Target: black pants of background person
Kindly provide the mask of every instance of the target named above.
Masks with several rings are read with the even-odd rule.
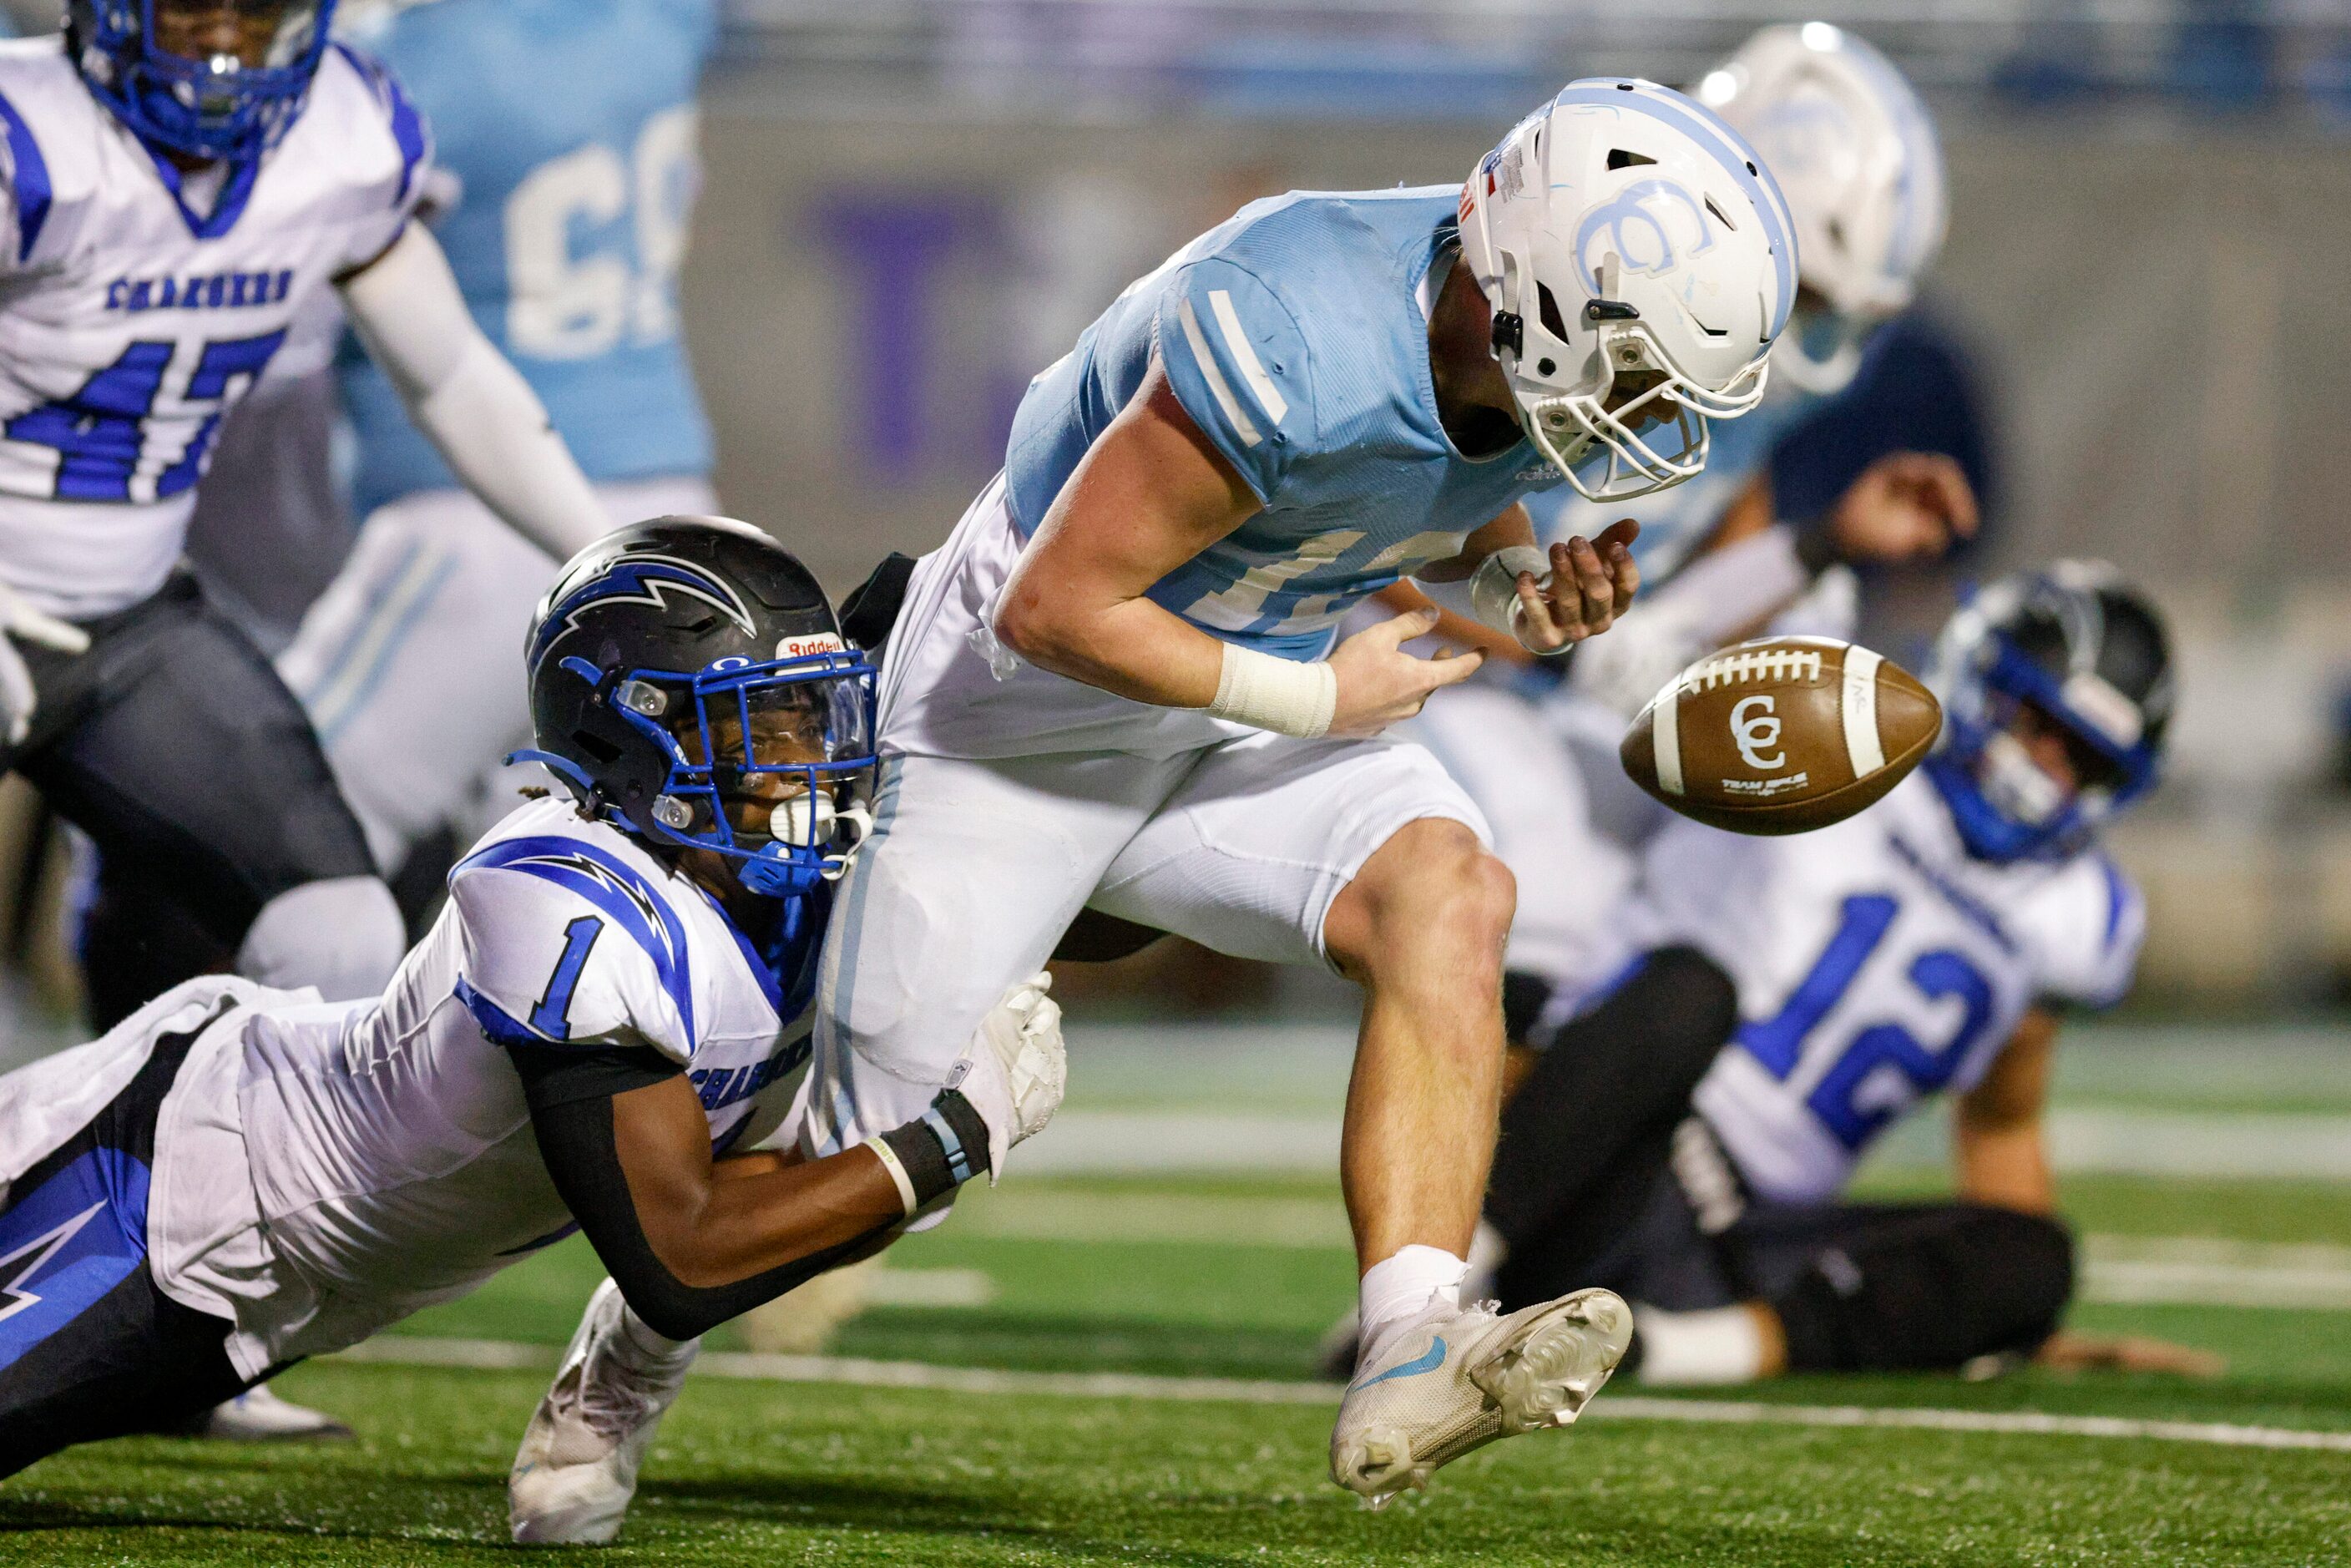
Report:
[[[1792,1371],[1953,1369],[1983,1354],[2031,1353],[2054,1331],[2073,1289],[2070,1234],[2053,1219],[1967,1203],[1776,1205],[1751,1196],[1689,1103],[1698,1083],[1738,1025],[1736,998],[1728,977],[1698,953],[1675,947],[1654,954],[1596,1008],[1556,1030],[1506,1107],[1485,1214],[1510,1249],[1494,1287],[1507,1310],[1593,1285],[1665,1310],[1695,1310],[1760,1299],[1775,1308],[1785,1332]]]
[[[31,735],[4,763],[36,785],[51,809],[86,832],[99,849],[103,871],[85,926],[82,955],[93,1025],[102,1030],[174,983],[230,966],[257,913],[274,897],[311,882],[374,873],[361,829],[342,800],[307,716],[264,656],[180,574],[141,604],[83,624],[92,646],[78,656],[21,643],[39,696]],[[181,914],[162,923],[145,890],[168,890]]]
[[[0,1214],[0,1284],[9,1286],[18,1309],[0,1323],[0,1478],[72,1445],[138,1433],[181,1428],[259,1381],[240,1375],[225,1351],[232,1323],[189,1308],[162,1293],[149,1270],[146,1248],[147,1188],[159,1109],[200,1030],[158,1039],[141,1070],[102,1112],[7,1188]]]

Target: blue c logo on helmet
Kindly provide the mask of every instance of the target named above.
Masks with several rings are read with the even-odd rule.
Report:
[[[1756,127],[1752,139],[1777,176],[1785,176],[1806,172],[1833,160],[1837,151],[1859,140],[1851,117],[1841,105],[1824,96],[1812,95],[1774,105]]]
[[[691,563],[660,554],[627,554],[616,559],[582,584],[566,593],[544,616],[527,655],[527,668],[535,671],[549,646],[564,633],[576,628],[581,615],[597,606],[614,603],[647,604],[665,609],[672,594],[709,604],[749,635],[756,632],[750,612],[731,586]]]
[[[1654,177],[1631,183],[1611,200],[1587,211],[1578,226],[1573,248],[1586,285],[1596,296],[1600,287],[1597,269],[1602,259],[1613,252],[1626,271],[1659,277],[1673,271],[1684,256],[1699,255],[1713,247],[1715,238],[1704,206],[1679,184]]]

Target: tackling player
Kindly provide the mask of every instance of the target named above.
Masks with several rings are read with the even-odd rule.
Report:
[[[1434,617],[1402,617],[1332,645],[1336,621],[1362,597],[1409,574],[1465,612],[1547,652],[1605,628],[1633,595],[1629,525],[1539,551],[1520,497],[1565,477],[1597,498],[1646,494],[1703,467],[1711,422],[1751,409],[1795,290],[1794,242],[1782,199],[1754,152],[1708,110],[1651,83],[1576,81],[1480,161],[1466,187],[1292,194],[1251,204],[1130,287],[1029,390],[1015,419],[1005,470],[916,571],[883,677],[883,767],[873,839],[845,885],[824,977],[810,1104],[811,1147],[828,1153],[904,1120],[947,1079],[942,1036],[966,1033],[1005,983],[1037,968],[1084,906],[1244,956],[1336,967],[1366,992],[1342,1161],[1370,1335],[1332,1441],[1332,1479],[1378,1504],[1480,1442],[1570,1420],[1612,1370],[1628,1327],[1621,1301],[1587,1291],[1501,1319],[1457,1298],[1492,1140],[1501,1057],[1499,964],[1513,894],[1473,807],[1421,751],[1374,737],[1479,664],[1404,654]]]
[[[1063,1070],[1057,1011],[1037,980],[1018,986],[977,1021],[951,1076],[913,1117],[830,1159],[765,1148],[789,1130],[831,883],[856,851],[872,778],[872,674],[801,564],[753,528],[715,519],[664,519],[616,532],[566,566],[529,634],[528,686],[540,756],[569,796],[524,805],[472,850],[453,875],[451,902],[379,998],[335,1005],[227,977],[193,980],[153,1002],[103,1039],[0,1078],[0,1476],[67,1447],[200,1411],[293,1362],[350,1345],[580,1228],[611,1272],[566,1366],[573,1399],[535,1423],[533,1438],[558,1484],[540,1499],[559,1510],[566,1457],[595,1445],[617,1402],[635,1414],[629,1478],[703,1331],[883,1240],[1040,1128],[1059,1103]]]
[[[334,0],[71,0],[65,37],[0,44],[0,264],[10,282],[0,317],[0,716],[8,761],[99,844],[108,877],[171,887],[239,973],[348,997],[380,989],[402,947],[399,918],[301,711],[264,660],[174,566],[220,421],[267,367],[298,313],[330,282],[419,425],[496,513],[547,549],[567,556],[604,526],[591,494],[530,391],[475,327],[433,238],[408,220],[430,168],[424,121],[380,68],[326,40]],[[199,965],[144,942],[137,904],[104,886],[85,937],[94,1015],[107,1023]]]
[[[1917,775],[1855,819],[1797,839],[1741,838],[1678,820],[1649,847],[1641,891],[1619,915],[1620,954],[1593,968],[1534,1032],[1545,1047],[1507,1108],[1486,1216],[1503,1254],[1492,1285],[1505,1303],[1540,1299],[1563,1282],[1599,1280],[1637,1300],[1639,1374],[1659,1383],[1729,1383],[1790,1371],[1953,1368],[1982,1354],[2031,1353],[2054,1332],[2074,1284],[2071,1237],[2060,1221],[2041,1122],[2060,1010],[2113,1004],[2127,990],[2145,924],[2139,894],[2096,846],[2097,831],[2154,784],[2174,701],[2168,641],[2154,606],[2102,566],[2064,562],[1994,583],[1951,620],[1938,642],[1928,679],[1947,706],[1945,737]],[[1886,1128],[1944,1092],[1954,1095],[1958,1202],[1867,1206],[1841,1197],[1856,1163]]]

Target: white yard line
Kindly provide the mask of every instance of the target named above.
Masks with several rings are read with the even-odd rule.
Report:
[[[2187,1176],[2351,1181],[2351,1117],[2306,1113],[2169,1111],[2062,1105],[2049,1117],[2053,1155],[2061,1172]],[[1067,1110],[1023,1153],[1026,1172],[1109,1174],[1153,1171],[1336,1171],[1340,1133],[1337,1114],[1229,1113],[1207,1107]],[[1939,1118],[1927,1117],[1898,1131],[1884,1158],[1893,1164],[1932,1163],[1939,1158]]]
[[[2351,1310],[2351,1248],[2325,1244],[2277,1244],[2210,1238],[2092,1235],[2085,1239],[2084,1299],[2119,1303],[2199,1303],[2244,1307]]]
[[[1132,1191],[1084,1194],[1049,1189],[992,1192],[958,1219],[959,1234],[1013,1239],[1100,1243],[1186,1243],[1344,1250],[1351,1243],[1344,1210],[1335,1197],[1328,1199]],[[2095,1302],[2207,1304],[2236,1307],[2351,1311],[2351,1247],[2252,1242],[2192,1237],[2144,1237],[2095,1234],[2084,1238],[2083,1299]],[[909,1278],[904,1305],[957,1305],[943,1295],[925,1299],[922,1281]]]
[[[2176,1442],[2213,1446],[2351,1453],[2351,1432],[2048,1414],[1845,1406],[1794,1406],[1747,1401],[1671,1399],[1629,1396],[1604,1397],[1590,1411],[1612,1419],[1654,1420],[1710,1425],[1766,1425],[1810,1427],[1878,1427]],[[1144,1399],[1168,1402],[1329,1406],[1341,1392],[1332,1385],[1284,1381],[1009,1371],[839,1357],[713,1352],[698,1359],[696,1375],[730,1379],[934,1390],[990,1396],[1035,1396]],[[338,1359],[392,1364],[496,1370],[550,1369],[558,1356],[554,1347],[503,1342],[384,1335],[342,1353]]]

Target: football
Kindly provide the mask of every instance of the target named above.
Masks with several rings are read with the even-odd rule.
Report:
[[[1940,705],[1913,674],[1868,649],[1826,638],[1784,636],[1744,642],[1699,659],[1666,685],[1634,721],[1619,749],[1623,767],[1644,789],[1677,812],[1723,830],[1758,835],[1797,834],[1843,821],[1883,797],[1924,758],[1941,729]]]

